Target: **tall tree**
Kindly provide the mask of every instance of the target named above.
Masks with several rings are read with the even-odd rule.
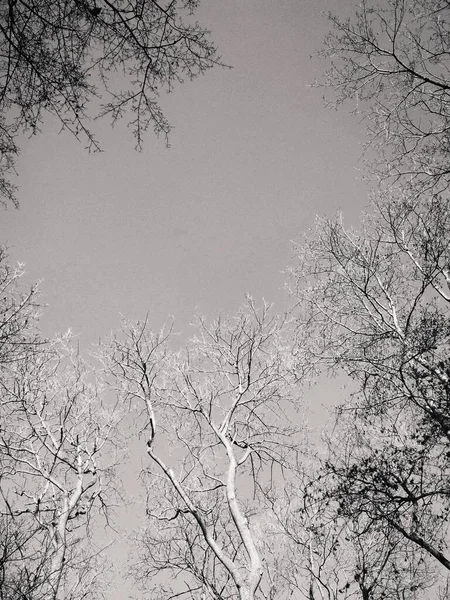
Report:
[[[214,599],[237,598],[244,600],[281,594],[281,589],[277,589],[269,553],[265,552],[265,528],[270,526],[270,507],[261,491],[282,484],[281,472],[295,464],[298,441],[288,413],[292,410],[293,390],[290,385],[284,336],[285,320],[272,314],[268,306],[258,308],[250,301],[233,319],[219,318],[209,326],[201,319],[198,323],[198,335],[179,352],[168,351],[166,334],[153,335],[145,322],[126,326],[105,349],[104,363],[120,396],[139,415],[139,426],[147,441],[148,466],[145,471],[148,482],[147,525],[140,537],[140,550],[134,572],[147,591],[151,589],[160,598],[201,596]]]
[[[109,116],[114,122],[126,113],[130,115],[130,126],[140,149],[144,132],[151,126],[157,134],[167,136],[170,127],[159,105],[158,96],[162,90],[171,90],[175,83],[194,78],[221,61],[207,31],[191,18],[199,4],[198,0],[173,0],[161,3],[151,0],[6,0],[0,7],[0,195],[16,204],[15,188],[7,178],[13,170],[18,150],[16,139],[20,133],[37,133],[46,113],[56,117],[64,130],[68,130],[94,150],[100,147],[90,127],[92,117]]]
[[[120,457],[119,411],[105,401],[90,368],[82,359],[68,336],[46,341],[39,335],[38,324],[39,308],[35,289],[23,293],[19,286],[21,268],[9,267],[4,254],[0,266],[1,297],[0,302],[0,466],[0,597],[12,600],[24,598],[52,600],[94,597],[101,571],[97,571],[100,546],[91,536],[94,527],[94,514],[103,513],[108,519],[108,508],[116,494],[111,483],[115,467]]]
[[[450,67],[449,6],[447,0],[389,0],[379,3],[375,0],[362,0],[352,17],[345,20],[330,14],[334,29],[326,38],[323,54],[331,65],[328,76],[322,84],[333,90],[328,98],[334,105],[349,101],[357,114],[361,114],[367,126],[371,149],[368,154],[377,175],[391,185],[393,180],[402,179],[402,185],[411,187],[415,193],[428,189],[440,192],[448,188],[450,179],[449,160],[450,88]]]
[[[299,264],[292,271],[292,290],[298,301],[299,368],[348,374],[354,393],[340,413],[345,416],[344,434],[334,440],[325,469],[333,482],[329,493],[338,503],[339,513],[348,517],[365,516],[368,530],[386,527],[415,545],[418,560],[431,558],[444,572],[450,570],[450,551],[448,547],[450,496],[447,473],[450,466],[450,430],[448,416],[450,397],[449,315],[450,305],[450,202],[448,198],[422,195],[420,201],[393,191],[390,196],[375,200],[375,213],[367,217],[360,232],[346,229],[341,220],[319,220],[316,231],[297,252]]]

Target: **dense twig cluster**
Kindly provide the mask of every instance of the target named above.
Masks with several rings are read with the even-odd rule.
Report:
[[[285,320],[272,315],[269,307],[265,305],[259,310],[249,298],[248,305],[233,319],[219,319],[209,326],[202,320],[197,323],[199,334],[179,352],[170,352],[167,346],[169,333],[152,334],[145,322],[126,326],[104,350],[103,361],[122,400],[141,413],[142,431],[147,438],[147,452],[151,462],[146,474],[148,482],[148,525],[140,536],[142,549],[134,569],[143,584],[165,572],[165,582],[158,587],[160,598],[175,594],[177,589],[188,596],[196,590],[212,598],[239,598],[247,600],[260,596],[272,584],[265,576],[258,530],[251,516],[261,512],[262,490],[275,486],[283,471],[296,464],[297,444],[294,428],[289,426],[286,411],[293,409],[285,349],[283,342]]]
[[[426,190],[438,193],[448,189],[449,177],[450,71],[449,9],[447,0],[390,0],[380,3],[370,0],[364,0],[358,7],[353,18],[346,20],[330,14],[334,29],[328,36],[322,53],[331,65],[327,79],[321,84],[333,91],[328,98],[332,104],[350,101],[356,113],[364,116],[370,140],[369,164],[378,175],[390,185],[396,180],[416,194]]]
[[[129,125],[135,137],[138,149],[142,146],[144,132],[151,126],[157,134],[168,135],[170,127],[159,105],[158,96],[162,90],[170,91],[175,83],[194,78],[220,61],[208,32],[191,18],[198,4],[196,0],[172,1],[159,3],[154,0],[57,0],[6,0],[0,4],[0,195],[16,203],[15,189],[6,177],[13,171],[18,148],[16,142],[18,134],[25,132],[32,134],[37,133],[45,115],[53,115],[64,129],[83,141],[90,150],[99,150],[100,146],[91,129],[90,121],[95,117],[110,116],[113,123],[125,114],[130,114]]]
[[[450,489],[448,485],[450,450],[449,408],[450,402],[449,310],[450,306],[450,202],[446,197],[427,196],[411,201],[407,193],[393,192],[375,201],[376,214],[368,216],[361,232],[347,230],[341,220],[319,220],[316,232],[298,250],[298,267],[291,272],[292,291],[298,300],[298,329],[299,358],[318,374],[325,369],[331,375],[344,371],[351,379],[354,395],[341,407],[334,433],[329,440],[328,457],[322,462],[319,499],[331,510],[330,520],[335,528],[340,521],[363,538],[382,535],[391,544],[389,552],[403,548],[409,575],[396,568],[407,586],[401,596],[389,595],[385,584],[377,596],[373,590],[362,598],[419,597],[437,563],[445,570],[450,570],[449,535]],[[350,588],[357,584],[361,589],[362,579],[359,575]],[[389,557],[383,570],[394,568]],[[380,557],[368,576],[383,563]]]
[[[81,597],[88,587],[93,595],[100,574],[97,570],[99,548],[91,535],[94,514],[103,513],[108,519],[108,508],[114,497],[111,482],[120,451],[118,429],[120,410],[105,403],[89,367],[84,362],[68,336],[53,340],[42,339],[38,333],[39,308],[36,289],[22,294],[18,286],[21,269],[8,267],[3,253],[0,267],[2,286],[0,305],[1,352],[0,357],[0,529],[0,597],[14,600],[24,598],[48,600]]]

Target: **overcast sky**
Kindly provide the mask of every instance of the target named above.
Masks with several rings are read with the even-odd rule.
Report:
[[[363,139],[359,122],[344,111],[337,112],[324,108],[321,91],[308,86],[324,70],[324,64],[309,57],[320,45],[329,24],[321,11],[341,11],[355,2],[346,0],[205,0],[197,19],[211,29],[224,61],[234,67],[230,70],[218,68],[160,98],[173,129],[169,149],[149,132],[143,153],[134,152],[134,141],[124,123],[112,130],[106,122],[93,125],[105,151],[101,154],[90,154],[68,134],[59,135],[56,123],[45,123],[43,134],[24,141],[18,167],[20,210],[9,209],[0,213],[0,239],[10,245],[12,259],[25,262],[30,280],[42,279],[43,300],[49,305],[42,322],[46,335],[71,327],[85,345],[119,326],[120,314],[132,319],[148,314],[157,328],[172,314],[181,330],[196,311],[209,316],[235,310],[248,292],[283,306],[283,270],[291,261],[291,240],[298,240],[305,229],[313,223],[314,213],[332,213],[340,207],[350,217],[358,214],[366,200],[366,188],[358,179],[357,165]]]

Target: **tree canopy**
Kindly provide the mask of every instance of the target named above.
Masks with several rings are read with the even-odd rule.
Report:
[[[39,329],[40,299],[37,286],[25,291],[20,283],[24,268],[9,265],[6,250],[0,252],[0,600],[91,600],[104,597],[107,559],[98,527],[119,536],[114,508],[132,505],[141,519],[132,539],[129,578],[144,598],[206,600],[420,600],[445,600],[450,594],[450,212],[448,189],[448,79],[449,3],[443,0],[388,0],[381,4],[365,0],[348,22],[331,16],[336,30],[327,37],[324,54],[332,59],[327,85],[337,90],[337,103],[353,98],[368,120],[376,170],[382,182],[358,228],[347,228],[344,216],[319,218],[295,249],[295,262],[289,270],[290,309],[281,315],[250,297],[234,315],[195,319],[193,336],[178,343],[173,326],[154,331],[150,317],[126,322],[85,356],[69,333],[46,339]],[[186,77],[192,78],[220,61],[207,33],[189,17],[197,6],[196,0],[163,4],[145,0],[119,2],[74,0],[38,3],[10,0],[0,8],[2,177],[13,167],[17,135],[23,131],[37,132],[46,111],[60,118],[61,125],[95,149],[98,145],[87,124],[94,114],[118,119],[128,111],[138,147],[148,126],[165,135],[170,130],[157,101],[158,91]],[[313,441],[303,412],[311,385],[325,377],[335,398],[332,425]],[[144,484],[140,504],[122,489],[123,472]],[[140,473],[133,472],[127,451],[135,443],[142,466]],[[14,201],[12,186],[3,178],[2,191]]]
[[[415,577],[426,564],[445,581],[450,567],[449,531],[450,491],[447,480],[450,452],[450,425],[448,414],[450,395],[449,315],[450,299],[450,203],[448,198],[422,195],[421,201],[412,201],[409,196],[392,192],[375,201],[374,212],[367,216],[360,231],[345,228],[342,219],[318,220],[316,231],[297,250],[298,262],[291,275],[293,296],[298,300],[297,334],[299,373],[345,373],[350,379],[352,393],[340,408],[334,433],[328,440],[328,453],[321,463],[320,476],[311,497],[333,509],[328,519],[334,524],[347,520],[360,537],[384,535],[397,547],[403,544],[408,574],[401,574],[403,583],[409,581],[409,598],[428,584],[426,574]],[[366,597],[390,597],[384,588],[379,596],[370,594]],[[362,574],[356,570],[360,588],[363,583]],[[386,556],[386,568],[392,568],[391,558]]]
[[[13,171],[18,149],[17,138],[20,133],[37,134],[46,115],[53,115],[59,121],[62,130],[68,131],[85,144],[89,150],[97,150],[101,147],[91,127],[92,120],[98,117],[108,117],[114,123],[126,114],[138,148],[142,146],[144,134],[150,126],[157,134],[168,135],[170,126],[162,111],[158,98],[161,91],[170,91],[175,83],[194,78],[221,61],[207,31],[191,17],[199,4],[198,0],[175,0],[160,3],[153,0],[123,0],[111,2],[106,0],[9,0],[0,6],[0,196],[17,204],[15,188],[8,177]]]
[[[447,0],[389,0],[379,3],[374,0],[362,0],[352,17],[345,20],[334,14],[329,15],[334,29],[327,37],[322,54],[326,58],[329,69],[327,78],[320,83],[330,91],[325,94],[331,103],[337,105],[347,101],[355,112],[363,117],[369,137],[368,161],[376,175],[389,185],[395,181],[417,193],[427,189],[438,193],[449,188],[449,171],[448,165],[449,145],[448,135],[450,112],[450,65],[449,8]]]

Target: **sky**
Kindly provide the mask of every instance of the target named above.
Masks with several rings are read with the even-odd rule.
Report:
[[[178,329],[183,332],[195,313],[212,318],[219,312],[232,313],[244,300],[245,292],[274,303],[280,311],[287,305],[283,271],[292,261],[292,245],[314,221],[314,214],[331,214],[341,208],[349,221],[357,218],[368,197],[358,165],[364,139],[362,125],[345,110],[335,111],[324,107],[321,90],[311,87],[312,82],[323,75],[325,63],[309,56],[319,49],[329,25],[322,11],[344,12],[356,4],[349,0],[205,0],[197,16],[200,23],[210,29],[223,59],[233,69],[215,69],[161,97],[161,104],[173,128],[169,149],[149,131],[142,153],[134,151],[134,140],[124,121],[112,129],[107,121],[94,123],[94,130],[105,152],[90,155],[81,144],[59,129],[55,122],[45,121],[41,134],[22,141],[18,169],[20,210],[10,209],[0,212],[0,240],[10,247],[10,259],[25,262],[28,281],[41,280],[42,300],[48,305],[41,322],[47,336],[71,328],[85,348],[119,326],[121,315],[132,320],[147,315],[156,329],[173,316]]]
[[[134,150],[135,141],[123,122],[112,129],[107,121],[94,123],[94,130],[105,152],[93,155],[50,120],[43,124],[42,134],[21,141],[21,154],[17,165],[20,209],[0,210],[0,241],[9,245],[11,260],[26,263],[26,282],[41,281],[42,301],[48,305],[41,322],[45,336],[71,329],[85,349],[120,326],[121,315],[129,319],[148,317],[157,330],[174,316],[177,331],[189,332],[188,324],[196,313],[212,319],[219,312],[232,313],[243,303],[246,292],[273,303],[280,312],[289,305],[283,272],[293,261],[292,241],[299,241],[306,230],[314,225],[315,214],[330,215],[342,209],[348,223],[356,223],[367,200],[368,187],[361,180],[360,162],[364,137],[363,126],[345,110],[335,111],[324,106],[322,91],[310,85],[323,75],[326,64],[310,56],[319,50],[329,25],[322,11],[349,12],[356,2],[349,0],[204,0],[197,16],[200,23],[209,28],[224,60],[232,69],[217,68],[161,97],[161,104],[173,128],[169,148],[149,131],[142,153]],[[312,402],[331,392],[326,385],[311,393]],[[124,586],[111,591],[112,600],[124,598]]]

